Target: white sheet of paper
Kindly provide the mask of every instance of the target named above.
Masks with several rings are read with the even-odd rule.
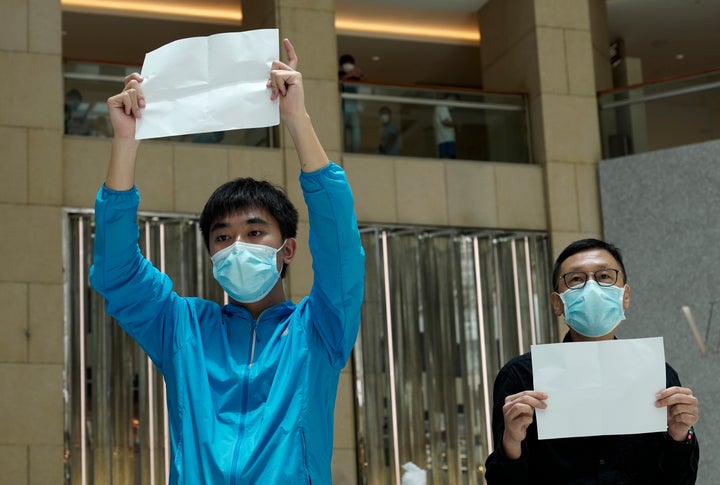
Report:
[[[272,62],[279,58],[278,29],[261,29],[252,31],[226,33],[182,39],[172,42],[146,54],[141,73],[144,79],[141,85],[147,104],[136,124],[135,139],[141,139],[199,133],[271,126],[279,124],[279,102],[270,100],[271,90],[266,87]]]
[[[606,341],[535,345],[531,347],[534,389],[548,393],[547,409],[536,409],[536,416],[539,439],[625,434],[665,431],[667,426],[667,408],[655,408],[655,394],[666,387],[666,376],[663,337],[640,339],[622,339]]]

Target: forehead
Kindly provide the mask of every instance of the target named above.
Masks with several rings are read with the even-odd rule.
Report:
[[[575,254],[567,258],[561,265],[560,270],[560,275],[572,271],[580,271],[587,272],[607,268],[620,269],[619,263],[607,250],[601,249],[589,249]]]

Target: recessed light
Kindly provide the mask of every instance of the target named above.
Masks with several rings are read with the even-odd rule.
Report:
[[[678,60],[680,60],[684,59],[684,54],[676,54],[675,58]]]
[[[379,61],[380,59],[380,57],[376,55],[371,57],[372,61]]]

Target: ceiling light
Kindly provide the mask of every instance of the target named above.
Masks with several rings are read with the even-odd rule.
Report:
[[[440,28],[429,25],[413,24],[369,22],[361,20],[348,19],[336,17],[335,26],[337,31],[348,34],[359,33],[375,35],[379,37],[398,38],[408,38],[418,40],[428,40],[443,41],[457,43],[463,43],[478,44],[480,40],[480,32],[476,29],[460,29]]]
[[[196,19],[208,22],[239,23],[242,19],[242,12],[239,6],[235,8],[226,8],[219,6],[205,6],[201,3],[196,4],[165,2],[161,3],[133,0],[61,0],[62,9],[66,11],[74,11],[79,12],[139,16],[156,16],[182,18],[187,20]]]

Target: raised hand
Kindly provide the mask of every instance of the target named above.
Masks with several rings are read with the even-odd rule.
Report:
[[[283,121],[289,124],[298,117],[306,115],[304,100],[304,94],[301,73],[296,70],[298,63],[298,59],[293,46],[287,38],[282,41],[288,58],[286,64],[278,60],[273,62],[267,87],[272,88],[271,99],[274,100],[280,97],[280,114]]]
[[[142,116],[141,108],[145,108],[145,99],[139,84],[144,80],[138,73],[133,73],[125,77],[123,90],[118,94],[111,97],[107,100],[108,111],[114,132],[116,138],[130,138],[134,139],[135,129],[135,120]]]

